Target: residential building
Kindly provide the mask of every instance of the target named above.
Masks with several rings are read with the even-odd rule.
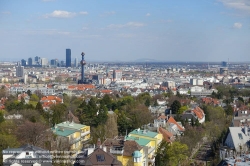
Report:
[[[195,86],[190,88],[191,96],[208,96],[212,94],[213,92],[217,93],[217,90],[215,89],[206,89],[203,87]]]
[[[121,80],[122,78],[122,71],[120,70],[113,70],[113,79],[116,80]]]
[[[144,130],[136,129],[131,132],[130,132],[126,138],[126,140],[132,140],[136,141],[139,145],[145,147],[144,152],[145,150],[146,155],[144,158],[142,155],[142,159],[145,158],[145,160],[139,160],[143,163],[147,163],[147,161],[151,163],[152,164],[154,163],[155,159],[154,159],[156,151],[158,147],[162,141],[163,140],[163,136],[161,133],[153,132],[148,130]]]
[[[144,146],[146,147],[141,146],[134,140],[127,140],[128,137],[126,135],[125,137],[121,136],[118,136],[113,139],[109,138],[104,141],[102,145],[104,149],[108,150],[106,151],[114,155],[122,164],[122,165],[133,166],[139,166],[148,165],[149,160],[147,155],[148,147]],[[147,139],[146,142],[149,142]]]
[[[240,127],[229,127],[229,132],[224,143],[224,146],[226,146],[230,149],[232,149],[236,151],[238,153],[245,153],[249,152],[250,142],[250,130],[248,126],[242,126]]]
[[[74,123],[72,120],[72,122],[66,121],[55,125],[52,129],[53,133],[58,136],[57,139],[57,144],[64,144],[65,147],[64,148],[68,150],[80,150],[82,147],[82,145],[90,140],[90,126]]]
[[[66,67],[71,67],[71,49],[66,49]]]
[[[21,65],[17,66],[16,67],[16,76],[19,77],[23,77],[24,75],[24,66],[19,66]]]
[[[116,159],[116,157],[111,154],[112,153],[107,152],[103,149],[99,147],[98,147],[94,149],[94,151],[90,154],[88,154],[88,151],[84,151],[83,153],[78,154],[77,159],[76,157],[76,161],[74,165],[75,166],[122,166],[122,163]]]
[[[185,120],[189,120],[188,121],[190,124],[193,118],[193,122],[195,122],[197,118],[200,124],[201,122],[201,124],[205,122],[205,116],[204,112],[201,108],[197,106],[198,107],[194,107],[193,109],[185,111],[185,113],[184,111],[182,115],[181,113],[181,119],[185,121]]]
[[[3,166],[25,166],[29,165],[36,166],[52,166],[52,157],[50,153],[46,150],[39,147],[34,146],[27,144],[17,148],[9,148],[5,149],[2,151],[3,157]]]

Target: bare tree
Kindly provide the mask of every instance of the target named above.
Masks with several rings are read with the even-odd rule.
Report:
[[[52,135],[51,131],[49,131],[47,126],[42,123],[38,122],[34,123],[29,121],[25,121],[24,123],[17,127],[16,135],[18,139],[21,143],[25,144],[29,143],[35,146],[45,147],[45,143],[49,138],[50,140]]]

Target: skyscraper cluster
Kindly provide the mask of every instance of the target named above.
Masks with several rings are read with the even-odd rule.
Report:
[[[72,64],[71,53],[71,49],[66,49],[66,55],[65,60],[58,61],[60,60],[56,59],[53,59],[49,60],[46,58],[42,58],[37,56],[33,58],[31,57],[27,59],[29,60],[22,59],[21,62],[21,66],[39,67],[51,66],[54,67],[78,67],[79,65],[78,59],[76,57],[73,63],[75,64]]]

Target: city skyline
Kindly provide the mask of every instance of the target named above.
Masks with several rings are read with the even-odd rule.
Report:
[[[138,1],[134,2],[130,1],[76,1],[47,0],[29,1],[16,1],[12,3],[6,0],[0,1],[0,24],[1,46],[0,61],[15,61],[37,56],[50,59],[58,59],[65,60],[65,48],[71,48],[71,58],[80,57],[83,50],[87,55],[86,61],[134,61],[140,59],[153,59],[157,61],[223,61],[242,62],[249,61],[250,50],[249,46],[250,42],[250,5],[247,0],[213,0],[209,1],[205,0],[197,1],[163,1],[159,2],[151,1]]]

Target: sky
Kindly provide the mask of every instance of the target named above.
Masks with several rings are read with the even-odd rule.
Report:
[[[81,60],[81,52],[85,52],[85,60],[90,61],[134,61],[144,59],[151,59],[163,62],[173,61],[200,62],[218,62],[222,61],[241,62],[250,62],[250,0],[141,0],[35,0],[0,0],[0,61],[11,61],[32,58],[38,56],[43,58],[65,60],[66,52],[67,47],[71,49],[72,60],[76,57]]]

